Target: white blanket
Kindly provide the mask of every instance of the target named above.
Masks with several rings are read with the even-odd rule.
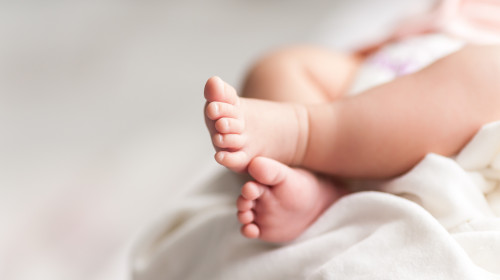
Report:
[[[363,191],[347,196],[331,206],[309,230],[293,243],[276,245],[240,237],[236,214],[235,201],[244,179],[225,171],[199,185],[191,194],[143,235],[131,260],[135,279],[363,279],[500,279],[500,176],[500,121],[485,126],[454,160],[431,153],[408,173],[393,180],[376,183],[374,188],[382,191]]]
[[[235,203],[239,190],[245,179],[225,171],[208,180],[204,180],[182,201],[143,235],[132,258],[133,274],[136,280],[157,279],[500,279],[500,121],[484,126],[463,150],[454,159],[430,154],[409,172],[393,180],[377,182],[361,182],[360,191],[343,198],[330,207],[300,238],[291,243],[278,245],[243,238],[239,233]],[[388,81],[398,76],[399,64],[410,65],[416,70],[461,47],[462,42],[439,35],[432,34],[394,44],[383,49],[365,64],[354,87],[353,92]],[[392,61],[395,67],[377,64],[379,56],[385,61]]]

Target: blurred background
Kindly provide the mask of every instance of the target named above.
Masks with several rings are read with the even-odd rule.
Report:
[[[211,170],[213,153],[203,120],[203,86],[208,77],[218,75],[237,87],[241,84],[246,70],[259,56],[272,49],[287,45],[309,43],[347,50],[388,32],[399,17],[422,9],[431,1],[365,0],[315,0],[309,1],[249,0],[124,1],[110,0],[66,1],[51,0],[47,1],[0,1],[0,279],[51,279],[125,279],[129,278],[128,255],[134,240],[152,221],[163,213],[201,173]]]

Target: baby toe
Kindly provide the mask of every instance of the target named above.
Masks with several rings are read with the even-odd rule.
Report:
[[[256,203],[252,200],[249,200],[240,195],[237,200],[236,204],[238,211],[247,211],[253,208],[255,204]]]
[[[258,226],[256,224],[252,223],[248,224],[246,224],[241,227],[241,231],[242,235],[248,238],[253,239],[258,238],[260,234],[260,230]]]
[[[220,118],[215,122],[215,126],[216,130],[220,133],[242,133],[244,130],[244,124],[243,120],[231,118]]]
[[[210,102],[215,101],[222,101],[221,98],[223,97],[225,88],[224,83],[221,78],[220,78],[216,76],[209,78],[205,84],[204,92],[204,96],[206,100]]]
[[[205,98],[209,103],[215,101],[228,103],[234,105],[239,104],[239,98],[237,94],[235,89],[230,85],[225,82],[220,78],[215,76],[208,79],[206,83],[204,92]]]
[[[219,102],[212,102],[208,103],[205,109],[205,113],[208,118],[212,120],[217,120],[224,117],[229,118],[238,118],[240,117],[240,113],[238,109],[233,105],[227,103]]]
[[[263,157],[256,157],[249,163],[248,170],[249,174],[256,180],[261,183],[267,185],[276,185],[282,182],[287,176],[290,170],[290,168],[282,163],[272,159]]]
[[[236,172],[245,172],[249,161],[248,157],[246,153],[242,151],[231,152],[225,151],[220,151],[215,154],[215,160],[220,164]]]
[[[254,215],[253,211],[249,210],[247,211],[242,211],[238,212],[237,217],[238,215],[238,221],[242,224],[248,224],[254,221],[255,216]]]
[[[267,187],[254,181],[250,181],[246,183],[245,184],[241,190],[241,195],[246,199],[251,200],[255,200],[261,196],[265,191]]]
[[[245,142],[245,136],[244,136],[240,134],[215,134],[212,139],[214,145],[220,148],[236,149],[240,149],[244,146]]]
[[[223,82],[224,88],[224,100],[229,103],[235,105],[239,105],[239,96],[237,95],[237,91],[229,84],[225,82]]]

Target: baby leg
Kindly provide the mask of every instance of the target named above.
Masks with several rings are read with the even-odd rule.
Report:
[[[334,175],[353,177],[372,177],[385,178],[398,175],[408,170],[428,153],[432,152],[447,156],[455,154],[465,145],[483,124],[500,119],[500,46],[469,46],[440,60],[420,71],[372,89],[356,97],[343,99],[334,103],[308,107],[309,125],[309,142],[301,165],[313,170]]]
[[[350,85],[361,62],[361,58],[357,55],[337,52],[324,48],[309,46],[297,46],[283,49],[271,53],[258,60],[248,73],[242,89],[242,96],[266,100],[307,104],[313,104],[329,102],[335,100],[343,95]]]
[[[334,102],[311,105],[281,103],[241,98],[240,104],[232,109],[231,114],[245,115],[245,145],[221,150],[228,162],[222,164],[228,165],[229,159],[245,154],[243,160],[236,160],[239,171],[243,171],[253,157],[266,156],[288,164],[305,167],[311,170],[337,176],[376,178],[392,177],[407,171],[428,153],[432,152],[448,156],[455,154],[465,145],[483,124],[500,119],[500,95],[497,90],[500,86],[500,48],[495,46],[484,47],[470,46],[440,60],[418,72],[398,79],[351,98],[343,98]],[[219,120],[210,113],[211,102],[208,98],[207,112],[211,122],[215,123]],[[210,92],[210,80],[207,85]]]

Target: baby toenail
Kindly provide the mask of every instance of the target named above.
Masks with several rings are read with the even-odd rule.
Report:
[[[223,143],[223,136],[220,134],[217,135],[217,139],[220,145],[221,144]]]
[[[217,117],[219,114],[219,104],[215,103],[212,104],[214,104],[213,108],[214,106],[214,113]]]
[[[223,153],[220,152],[216,154],[217,161],[220,162],[224,159],[224,153]]]
[[[224,83],[220,77],[216,76],[215,78],[218,90],[221,92],[225,91],[224,90]]]

